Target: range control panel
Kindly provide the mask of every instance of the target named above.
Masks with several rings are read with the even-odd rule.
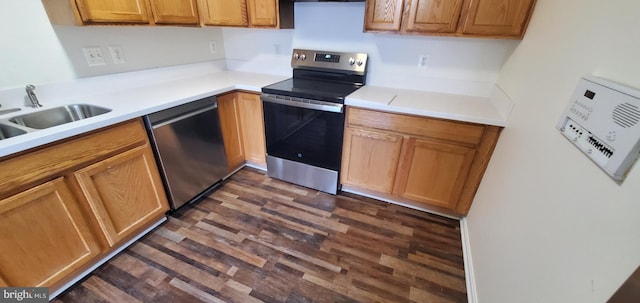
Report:
[[[617,181],[622,181],[640,154],[640,91],[603,79],[588,75],[580,80],[556,128],[580,150],[599,166],[612,178]]]
[[[292,68],[303,68],[307,67],[350,72],[354,74],[362,75],[365,73],[366,69],[368,55],[365,53],[353,53],[315,50],[299,49],[294,49],[292,55],[291,64]]]

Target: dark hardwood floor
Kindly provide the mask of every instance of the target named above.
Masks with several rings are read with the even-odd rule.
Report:
[[[54,302],[294,302],[467,302],[459,222],[454,220],[349,194],[331,195],[268,178],[263,172],[245,167],[203,201],[187,207],[172,215],[166,223],[96,270],[93,274],[58,297]]]

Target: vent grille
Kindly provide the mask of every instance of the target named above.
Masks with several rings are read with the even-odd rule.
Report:
[[[628,103],[624,103],[616,106],[613,111],[612,116],[614,122],[620,126],[624,128],[635,126],[640,120],[640,109],[636,106],[632,104]]]

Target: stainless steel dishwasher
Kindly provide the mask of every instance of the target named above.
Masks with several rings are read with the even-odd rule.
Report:
[[[227,173],[227,162],[225,154],[216,99],[214,96],[203,99],[150,114],[145,117],[145,121],[150,132],[154,149],[171,205],[174,210],[187,203],[197,201],[210,191]]]

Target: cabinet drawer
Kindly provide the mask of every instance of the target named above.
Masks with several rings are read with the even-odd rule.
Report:
[[[92,133],[78,137],[56,142],[43,148],[28,151],[17,156],[0,161],[0,199],[62,174],[72,170],[103,159],[133,147],[145,144],[147,137],[146,132],[141,120],[134,120]]]
[[[409,135],[421,137],[426,137],[443,140],[457,142],[475,146],[479,144],[482,138],[485,128],[483,125],[473,124],[432,118],[390,113],[350,107],[347,111],[347,124],[350,126],[361,126],[371,128],[387,130]]]

